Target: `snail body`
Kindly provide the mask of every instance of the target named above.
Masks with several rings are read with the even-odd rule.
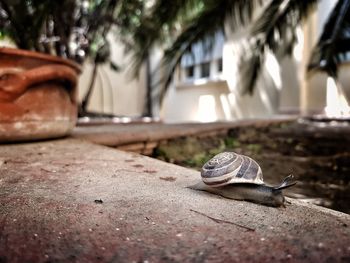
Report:
[[[202,181],[190,187],[192,189],[205,191],[231,199],[249,201],[275,207],[284,206],[285,200],[282,191],[284,189],[294,185],[293,176],[290,175],[284,179],[280,185],[276,186],[269,186],[264,183],[262,171],[259,165],[252,158],[232,152],[224,152],[215,156],[203,165],[201,172]]]

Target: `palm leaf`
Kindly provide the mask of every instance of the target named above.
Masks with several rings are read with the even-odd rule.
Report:
[[[171,35],[175,24],[186,19],[187,15],[196,10],[201,8],[202,0],[173,0],[170,5],[168,0],[158,0],[147,13],[141,17],[140,23],[133,33],[133,38],[134,42],[130,45],[133,45],[132,52],[133,52],[135,73],[139,70],[143,62],[146,60],[150,50],[159,42],[163,47],[162,42],[169,40],[166,36]]]
[[[173,0],[170,5],[168,0],[158,0],[147,15],[142,18],[140,22],[140,26],[134,31],[134,45],[133,50],[136,70],[138,69],[147,56],[149,50],[155,45],[160,43],[163,48],[165,43],[169,42],[174,43],[173,50],[180,47],[179,42],[176,36],[184,42],[188,42],[185,36],[189,37],[188,39],[191,43],[195,40],[188,33],[190,31],[195,31],[191,27],[192,23],[197,21],[198,32],[212,31],[211,27],[217,27],[218,20],[222,28],[225,20],[230,19],[232,28],[236,28],[238,23],[242,23],[247,21],[251,18],[255,5],[262,0],[209,0],[205,1],[201,0]],[[196,40],[203,39],[211,33],[198,35],[194,38]],[[175,42],[173,42],[175,33]],[[184,36],[179,35],[184,34]]]
[[[338,64],[349,59],[347,54],[350,50],[350,0],[344,0],[342,1],[338,1],[331,13],[326,23],[322,34],[312,54],[308,68],[309,71],[317,69],[323,70],[332,76],[337,77]]]
[[[293,48],[297,41],[296,32],[297,27],[303,22],[310,12],[315,6],[318,0],[311,0],[307,1],[301,0],[273,0],[266,6],[261,15],[255,22],[252,28],[248,47],[241,59],[240,82],[243,93],[252,93],[254,89],[265,59],[266,53],[269,50],[273,52],[279,59],[291,54]],[[251,72],[246,66],[252,65]]]
[[[265,59],[265,50],[266,46],[262,45],[258,42],[254,42],[253,44],[248,44],[249,47],[247,51],[243,52],[244,55],[241,55],[239,69],[239,85],[241,89],[242,94],[248,94],[252,95],[254,91],[255,85],[258,78],[262,69]]]

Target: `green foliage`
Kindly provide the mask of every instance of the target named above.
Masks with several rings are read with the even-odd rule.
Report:
[[[159,159],[169,162],[196,168],[200,167],[207,161],[215,155],[225,150],[225,144],[223,139],[215,137],[205,138],[187,137],[185,138],[180,138],[168,141],[167,143],[164,143],[157,147],[155,151],[153,156]]]
[[[184,162],[183,162],[185,166],[190,167],[198,168],[202,166],[202,165],[211,158],[204,153],[196,153],[192,158],[184,160]]]
[[[262,145],[258,143],[241,143],[239,138],[234,138],[230,136],[226,136],[222,137],[206,137],[202,138],[190,137],[174,139],[162,144],[156,148],[153,157],[169,162],[198,169],[206,162],[214,156],[224,151],[236,151],[240,152],[243,148],[247,152],[254,155],[258,155],[262,153]]]
[[[41,1],[37,0],[26,0],[22,1],[16,0],[0,0],[0,28],[2,28],[2,35],[5,35],[12,39],[20,48],[26,49],[30,49],[35,48],[38,44],[42,29],[44,23],[48,16],[50,7],[50,1],[46,0]]]
[[[260,144],[255,144],[251,143],[253,144],[248,144],[246,147],[248,151],[249,151],[253,154],[260,154],[262,150],[262,145]]]
[[[112,26],[116,23],[118,0],[63,0],[59,1],[45,0],[0,0],[0,36],[11,38],[19,48],[37,51],[68,58],[81,62],[88,56],[92,57],[95,62],[100,63],[107,61],[110,53],[107,38],[107,34]]]
[[[240,144],[239,140],[235,139],[237,138],[231,137],[225,137],[224,139],[225,147],[228,149],[232,149],[236,148],[240,146]]]

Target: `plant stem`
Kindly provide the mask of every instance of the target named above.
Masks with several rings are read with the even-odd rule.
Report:
[[[93,72],[90,80],[90,84],[87,92],[82,101],[81,106],[81,113],[86,113],[87,111],[87,106],[90,100],[95,82],[97,73],[98,63],[95,62],[94,65]]]

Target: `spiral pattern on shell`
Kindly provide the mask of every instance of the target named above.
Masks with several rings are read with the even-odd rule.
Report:
[[[218,154],[203,165],[201,172],[201,176],[204,183],[210,186],[216,187],[226,185],[228,184],[241,183],[264,184],[263,179],[262,171],[259,165],[252,158],[232,152],[224,152],[219,154]]]

